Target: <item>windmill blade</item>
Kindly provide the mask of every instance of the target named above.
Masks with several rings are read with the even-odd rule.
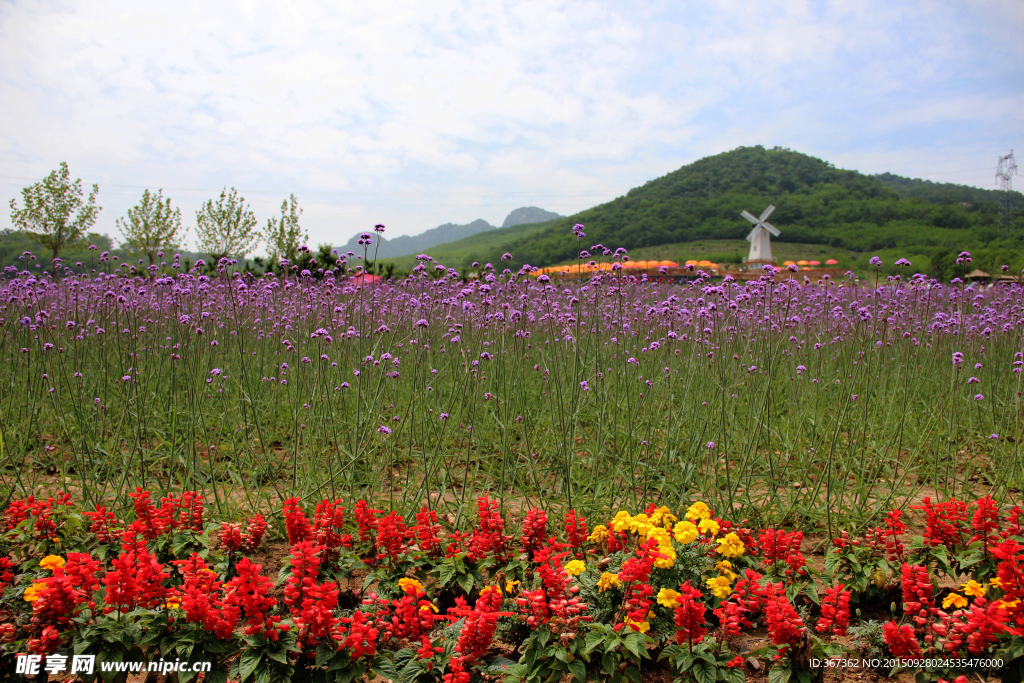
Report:
[[[775,209],[774,205],[769,205],[761,215],[757,222],[764,222],[770,215]]]
[[[781,234],[780,231],[769,223],[764,222],[760,225],[766,230],[773,235],[777,237]]]
[[[755,226],[751,231],[746,238],[747,241],[753,241],[753,239],[759,228],[758,226]]]
[[[748,212],[749,211],[743,210],[740,215],[755,225],[759,222],[757,218]]]

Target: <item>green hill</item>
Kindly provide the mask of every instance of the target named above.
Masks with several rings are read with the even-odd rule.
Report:
[[[991,268],[1002,262],[1014,265],[1022,258],[1024,219],[1018,216],[1014,235],[1001,236],[998,229],[999,193],[990,191],[902,178],[889,174],[873,176],[836,168],[820,159],[782,148],[767,149],[760,147],[744,147],[697,161],[636,188],[614,200],[570,216],[539,224],[500,229],[436,247],[427,253],[446,265],[464,267],[474,260],[497,262],[503,252],[513,253],[512,267],[527,263],[537,267],[575,260],[578,246],[570,228],[577,222],[586,225],[585,250],[597,243],[632,250],[704,240],[743,240],[751,225],[738,214],[745,209],[758,215],[769,202],[777,206],[770,221],[783,232],[773,240],[781,254],[789,243],[824,246],[847,253],[879,252],[888,255],[915,257],[938,278],[953,274],[952,262],[958,250],[982,250],[986,262],[978,265]]]

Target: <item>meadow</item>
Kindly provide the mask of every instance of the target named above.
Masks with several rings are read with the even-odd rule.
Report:
[[[106,261],[103,272],[56,279],[10,268],[0,286],[0,414],[3,484],[9,496],[64,489],[86,502],[124,508],[136,486],[155,492],[200,490],[223,519],[276,510],[286,498],[365,500],[407,515],[426,504],[462,519],[479,495],[488,492],[513,514],[531,506],[596,516],[653,502],[675,509],[696,494],[732,517],[805,526],[864,526],[883,509],[928,495],[1020,497],[1022,287],[983,287],[931,281],[906,266],[903,276],[799,282],[766,276],[747,284],[700,278],[688,285],[659,284],[615,273],[584,281],[549,281],[487,264],[475,281],[424,257],[409,278],[355,288],[339,270],[255,278],[252,274],[176,272],[177,261],[149,274]]]
[[[666,284],[623,273],[624,249],[612,253],[612,269],[575,281],[489,263],[467,277],[423,255],[408,278],[364,283],[343,255],[334,267],[255,276],[224,258],[211,273],[201,262],[186,273],[177,257],[143,271],[103,253],[99,272],[56,276],[9,266],[0,285],[0,457],[4,498],[0,544],[0,671],[76,673],[117,683],[146,666],[186,683],[203,667],[211,683],[352,682],[374,676],[403,683],[470,683],[483,675],[510,681],[739,681],[766,674],[772,683],[811,683],[852,657],[883,674],[904,671],[939,682],[981,673],[1024,676],[1024,550],[1019,501],[1024,287],[938,284],[898,261],[898,274],[859,278],[789,279],[768,266],[758,281],[713,280],[699,270],[688,284]]]

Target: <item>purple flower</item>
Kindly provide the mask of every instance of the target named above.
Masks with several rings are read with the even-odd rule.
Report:
[[[384,232],[386,227],[382,224],[376,224],[374,228],[375,232],[379,234]]]
[[[440,416],[439,415],[441,421],[444,421],[448,419],[449,415],[448,413],[441,413]]]
[[[414,327],[421,327],[425,328],[429,327],[429,322],[425,319],[420,319],[415,322]]]
[[[708,443],[707,441],[706,447],[710,450],[715,448],[715,442],[711,441],[709,441]]]
[[[387,435],[391,435],[392,431],[389,427],[382,425],[378,427],[378,432]]]
[[[979,379],[975,377],[970,377],[968,380],[968,385],[977,383],[981,383]]]
[[[219,376],[222,374],[222,370],[219,368],[215,368],[210,371],[211,375],[215,376]]]
[[[954,366],[958,366],[962,364],[964,360],[964,354],[960,352],[954,352],[952,355],[952,362]]]
[[[996,440],[999,438],[999,435],[994,433],[992,434],[990,434],[989,439]]]
[[[908,267],[912,265],[912,264],[908,259],[904,258],[899,258],[895,263],[895,265],[903,267]]]
[[[974,398],[974,400],[978,401],[982,401],[984,399],[984,395],[982,394],[976,394]]]
[[[882,266],[882,260],[877,256],[873,256],[869,261],[870,265],[877,268]]]
[[[575,224],[572,230],[577,239],[582,239],[586,237],[584,230],[585,226],[582,224]]]
[[[512,254],[507,252],[502,254],[501,259],[503,261],[507,261],[512,259]]]

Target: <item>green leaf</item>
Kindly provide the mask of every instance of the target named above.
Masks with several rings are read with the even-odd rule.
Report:
[[[640,659],[648,657],[645,646],[646,642],[643,634],[636,631],[632,631],[623,638],[623,643],[628,650],[637,658],[638,663]]]
[[[820,600],[818,591],[814,581],[808,581],[804,588],[804,594],[812,600],[816,604],[820,604]]]
[[[244,682],[248,680],[256,668],[260,664],[261,658],[260,653],[249,650],[243,650],[240,660],[239,669],[240,681]]]
[[[484,673],[499,674],[505,674],[513,670],[517,663],[504,657],[498,656],[491,660],[483,669]]]
[[[710,663],[702,658],[695,659],[689,671],[699,683],[715,683],[717,676],[717,669],[715,665]]]
[[[582,660],[578,659],[575,659],[569,663],[569,668],[575,680],[579,683],[585,683],[586,677],[586,669]]]
[[[769,683],[789,683],[792,672],[789,666],[777,665],[771,668],[769,672]]]

